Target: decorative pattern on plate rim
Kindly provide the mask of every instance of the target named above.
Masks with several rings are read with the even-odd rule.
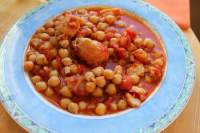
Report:
[[[132,2],[138,3],[142,6],[144,6],[150,10],[152,10],[170,24],[172,28],[177,34],[182,42],[185,52],[186,57],[186,61],[187,67],[186,65],[187,74],[186,78],[182,92],[177,101],[175,105],[174,105],[160,118],[159,119],[148,126],[138,130],[136,133],[148,133],[159,132],[166,128],[169,124],[173,122],[183,110],[189,100],[190,97],[192,93],[193,84],[195,80],[195,64],[191,49],[190,48],[188,42],[181,31],[170,18],[163,13],[159,11],[159,10],[144,2],[140,0],[132,0]],[[55,132],[39,125],[31,120],[31,118],[24,113],[13,100],[4,82],[2,77],[3,65],[4,65],[2,60],[0,60],[0,99],[4,106],[7,111],[14,120],[25,129],[28,131],[38,133],[46,133]],[[30,17],[48,4],[52,4],[57,0],[49,0],[49,2],[41,5],[28,13],[27,15],[18,20],[15,24],[16,25],[20,24],[20,22],[22,22]],[[0,53],[0,59],[5,51],[3,51],[3,46],[1,46]],[[8,31],[7,36],[9,36],[9,32]]]

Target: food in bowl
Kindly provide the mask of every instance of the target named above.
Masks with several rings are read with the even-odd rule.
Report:
[[[116,113],[131,108],[138,108],[156,89],[159,85],[164,75],[166,64],[166,55],[160,39],[146,23],[131,13],[120,8],[102,7],[83,7],[66,11],[48,21],[34,33],[28,44],[28,47],[25,53],[24,69],[28,74],[36,90],[54,105],[74,114],[95,115],[102,115]]]

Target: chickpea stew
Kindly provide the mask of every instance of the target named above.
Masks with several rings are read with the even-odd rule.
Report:
[[[120,8],[94,7],[87,7],[66,11],[48,21],[33,34],[25,54],[24,69],[28,74],[36,90],[48,100],[55,105],[71,113],[89,115],[102,115],[116,113],[131,108],[138,108],[152,93],[157,88],[161,81],[165,71],[166,65],[166,54],[160,39],[157,36],[144,22],[130,13]]]

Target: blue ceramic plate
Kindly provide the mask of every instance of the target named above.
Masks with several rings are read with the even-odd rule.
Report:
[[[148,4],[140,0],[97,0],[93,1],[87,0],[58,0],[56,1],[51,1],[47,4],[41,6],[28,14],[17,22],[10,30],[5,37],[0,50],[0,90],[1,100],[3,104],[12,117],[24,128],[31,132],[40,133],[56,132],[60,133],[64,133],[68,132],[73,133],[132,133],[148,133],[161,131],[163,129],[174,120],[183,109],[187,102],[192,92],[192,86],[195,76],[194,62],[191,51],[183,34],[173,21],[161,12]],[[125,112],[120,115],[101,117],[95,117],[73,116],[53,106],[44,100],[41,96],[37,94],[24,74],[23,65],[23,57],[27,43],[36,29],[44,23],[48,19],[68,9],[69,9],[88,5],[104,5],[123,8],[128,10],[146,21],[158,34],[162,40],[167,53],[167,67],[166,74],[159,89],[144,105],[137,109]]]

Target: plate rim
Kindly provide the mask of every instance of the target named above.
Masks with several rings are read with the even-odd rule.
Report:
[[[186,62],[187,66],[185,67],[190,67],[190,71],[186,71],[187,76],[186,79],[187,81],[188,77],[189,77],[191,81],[188,83],[189,85],[187,89],[190,88],[190,93],[187,93],[187,96],[189,97],[185,97],[185,100],[183,104],[182,102],[182,106],[178,106],[180,107],[174,117],[173,117],[169,119],[171,120],[164,124],[159,122],[160,121],[154,123],[156,123],[153,127],[155,130],[153,131],[161,131],[163,130],[178,117],[183,110],[190,98],[192,93],[194,82],[196,77],[195,70],[195,64],[193,55],[191,49],[187,40],[181,31],[171,19],[163,13],[156,8],[145,2],[137,0],[132,0],[132,1],[138,2],[143,4],[152,10],[156,11],[159,15],[160,14],[163,19],[166,19],[167,22],[170,22],[171,25],[180,38],[184,46],[184,50],[188,49],[189,54],[186,53],[186,50],[185,52],[186,58],[189,58],[192,63],[192,65],[190,64],[188,65],[187,59]],[[17,21],[15,24],[13,24],[7,33],[3,38],[3,39],[8,36],[9,32],[14,26],[33,14],[40,10],[42,8],[49,4],[51,4],[55,2],[57,0],[50,0],[49,3],[45,3],[35,8],[25,15],[19,19]],[[24,126],[23,122],[21,122],[13,116],[9,110],[10,110],[6,105],[4,97],[3,97],[1,93],[0,98],[0,99],[3,104],[2,104],[6,110],[15,121],[21,126],[28,131],[31,131],[28,127]],[[0,50],[0,55],[2,55],[3,51],[3,45],[1,45]],[[161,128],[157,127],[157,125],[155,125],[159,123],[164,127],[159,126]],[[49,132],[48,129],[46,130],[41,130],[42,131]],[[43,128],[38,125],[37,128]],[[146,131],[146,129],[142,130],[140,132]],[[173,110],[176,105],[171,109],[169,110]],[[185,88],[186,81],[184,84],[184,88]],[[190,73],[190,76],[188,76],[188,73]],[[182,96],[181,94],[178,99]],[[32,121],[31,119],[30,117],[30,121]],[[152,128],[152,125],[150,125],[151,127]],[[186,89],[182,90],[184,91]],[[1,80],[0,83],[2,82]],[[44,129],[46,129],[45,127]],[[40,129],[38,130],[40,131]],[[189,66],[190,65],[192,66]],[[17,105],[16,106],[17,108]]]

